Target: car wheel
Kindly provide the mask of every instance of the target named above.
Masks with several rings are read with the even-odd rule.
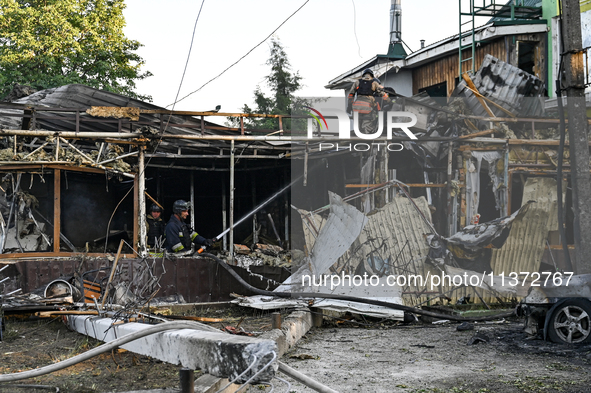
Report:
[[[573,299],[566,301],[554,310],[549,320],[548,329],[549,338],[553,341],[558,343],[579,344],[591,342],[591,303],[583,299]]]

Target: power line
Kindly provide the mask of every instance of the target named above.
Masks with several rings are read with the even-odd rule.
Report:
[[[175,100],[175,102],[166,106],[167,107],[174,106],[175,104],[196,93],[213,81],[217,79],[226,72],[246,57],[257,48],[261,45],[298,12],[311,0],[306,0],[303,4],[286,19],[274,30],[259,43],[251,49],[244,55],[235,62],[225,69],[219,74],[213,78],[208,81],[196,90],[188,94],[179,100]]]
[[[188,65],[191,53],[195,35],[197,25],[205,0],[203,0],[195,22],[191,41],[184,70],[181,79],[175,100],[175,104],[181,89],[184,79],[185,75]],[[113,211],[113,212],[107,226],[107,231],[105,241],[105,253],[107,247],[108,241],[111,222],[119,206],[134,188],[135,187],[131,187],[129,191],[127,192]],[[158,150],[163,140],[163,135],[166,131],[170,122],[172,116],[169,115],[166,125],[165,125],[161,136],[158,142],[154,148],[154,153]],[[143,176],[149,164],[153,157],[150,157],[147,163],[145,163],[144,167],[140,169],[138,176]],[[171,115],[174,110],[174,103],[171,111]],[[140,198],[144,198],[143,194]]]
[[[361,54],[361,49],[359,44],[358,37],[356,31],[356,9],[354,0],[352,0],[353,5],[354,17],[354,36],[355,36],[358,48],[358,54],[360,58],[362,57]]]
[[[185,66],[179,86],[175,99],[175,104],[176,104],[184,79],[185,75],[188,65],[191,53],[195,35],[196,28],[205,0],[203,0],[194,25],[194,28],[191,41],[189,50]],[[174,109],[174,104],[173,106],[173,111]]]

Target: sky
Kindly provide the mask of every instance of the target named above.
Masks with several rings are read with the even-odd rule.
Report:
[[[243,56],[262,41],[307,0],[205,0],[197,24],[188,65],[182,84],[181,80],[191,44],[195,22],[203,0],[126,0],[127,7],[124,12],[127,24],[123,31],[127,37],[138,41],[144,45],[137,53],[147,62],[143,69],[152,72],[153,76],[137,83],[137,92],[153,96],[154,105],[165,107],[173,103],[181,85],[179,99],[195,91]],[[284,46],[294,72],[299,72],[304,86],[296,95],[308,97],[343,96],[343,91],[331,91],[324,88],[329,81],[370,59],[377,54],[386,54],[389,42],[389,23],[390,0],[310,0],[274,34]],[[174,110],[207,111],[221,104],[221,112],[240,113],[243,105],[253,106],[254,91],[258,85],[265,91],[265,77],[271,70],[265,63],[269,56],[269,39],[221,76],[174,106]],[[458,30],[458,0],[402,0],[402,40],[413,50],[419,50],[421,38],[425,40],[427,45],[456,34]]]

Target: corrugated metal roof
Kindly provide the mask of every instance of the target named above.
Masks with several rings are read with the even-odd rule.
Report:
[[[369,220],[357,240],[343,257],[339,261],[338,271],[349,268],[357,272],[367,271],[392,275],[419,275],[425,278],[429,269],[424,262],[430,248],[425,238],[433,232],[419,214],[411,201],[406,197],[398,196],[382,208],[373,212],[368,215]],[[427,286],[406,285],[402,287],[404,301],[408,304],[416,304],[420,297],[417,293],[426,290]],[[412,200],[427,219],[431,222],[431,215],[427,201],[423,196]]]
[[[558,230],[557,213],[557,205],[556,180],[551,178],[543,178],[528,178],[524,187],[522,203],[532,200],[537,201],[530,206],[523,220],[517,221],[513,224],[511,231],[504,245],[499,249],[492,249],[491,267],[496,275],[503,273],[506,275],[512,272],[538,272],[546,244],[549,230]]]
[[[518,68],[487,54],[484,58],[482,65],[472,80],[480,94],[498,103],[515,114],[522,117],[541,116],[544,111],[544,103],[542,99],[544,91],[544,83],[538,78]],[[466,104],[473,114],[479,116],[487,116],[486,112],[472,91],[467,86],[463,80],[454,90],[453,97],[465,97]],[[491,105],[491,110],[498,116],[507,116],[499,109]]]
[[[167,109],[152,104],[118,94],[78,84],[72,84],[43,90],[14,101],[13,104],[22,105],[24,109],[0,108],[2,114],[23,115],[26,106],[75,109],[84,111],[94,106],[119,107],[131,107],[149,110],[163,110]],[[53,112],[50,114],[42,112],[42,116],[51,117],[51,119],[36,118],[37,128],[52,131],[75,130],[76,126],[75,118],[71,112]],[[176,153],[180,147],[202,151],[210,144],[213,152],[218,152],[220,147],[226,148],[228,143],[221,141],[203,143],[194,141],[176,140],[172,142],[164,140],[159,143],[159,150]],[[190,116],[171,115],[168,124],[187,124],[193,128],[168,126],[165,131],[170,134],[188,134],[201,135],[200,119]],[[110,118],[97,121],[86,121],[80,123],[80,131],[93,132],[118,132],[117,120]],[[21,129],[22,116],[4,116],[0,115],[0,128],[11,129]],[[168,120],[169,116],[156,114],[141,114],[138,123],[134,123],[135,129],[139,126],[151,123],[155,126],[161,119]],[[207,128],[204,134],[227,135],[232,134],[232,132],[216,128],[215,131]],[[80,119],[92,120],[93,117],[81,111]],[[204,121],[206,127],[221,127],[219,125],[208,121]],[[271,144],[256,142],[263,148]],[[130,127],[129,123],[124,123],[125,128]]]
[[[368,271],[372,274],[385,275],[391,274],[400,275],[416,274],[425,277],[428,269],[424,262],[429,250],[426,238],[432,231],[418,212],[413,203],[418,207],[427,220],[431,222],[431,215],[427,200],[423,197],[415,198],[412,202],[407,198],[403,196],[398,196],[382,208],[367,214],[367,222],[356,239],[349,248],[332,267],[332,271],[338,274],[363,274],[363,271]],[[310,232],[316,232],[304,221],[304,231],[308,233],[306,240],[307,246],[311,247],[314,243]],[[402,288],[404,292],[416,292],[425,290],[426,285],[418,287],[408,285]],[[407,304],[417,300],[418,296],[403,296]],[[322,223],[320,217],[310,218],[313,222]],[[300,211],[301,214],[305,217],[305,212]]]

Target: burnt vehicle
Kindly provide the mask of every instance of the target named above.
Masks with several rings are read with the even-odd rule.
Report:
[[[529,293],[517,307],[516,314],[525,317],[525,331],[530,334],[542,336],[546,340],[550,340],[554,342],[568,344],[591,344],[591,273],[583,275],[560,275],[560,279],[551,279],[541,283],[540,286],[532,286]]]

